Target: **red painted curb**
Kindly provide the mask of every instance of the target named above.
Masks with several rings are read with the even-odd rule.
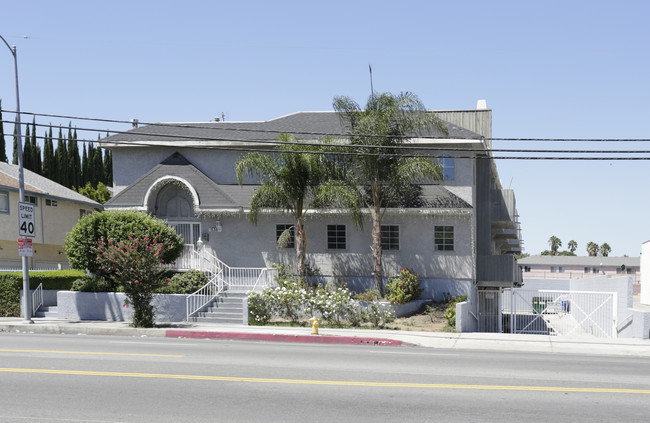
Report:
[[[264,334],[256,333],[225,332],[198,331],[184,330],[166,330],[166,337],[202,338],[240,340],[246,340],[276,342],[296,342],[309,343],[363,345],[392,346],[398,346],[407,345],[401,341],[383,338],[365,337],[331,336],[313,335]]]

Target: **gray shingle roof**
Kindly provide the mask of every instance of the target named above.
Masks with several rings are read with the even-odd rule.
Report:
[[[159,142],[172,141],[176,144],[184,142],[213,142],[217,141],[236,142],[272,141],[281,133],[289,133],[294,135],[299,139],[316,139],[326,134],[345,136],[347,132],[337,112],[298,112],[286,116],[263,122],[216,122],[194,123],[163,123],[145,126],[133,129],[127,132],[110,136],[101,140],[102,143],[149,142],[155,141]],[[460,138],[481,139],[480,135],[450,123],[446,123],[449,133],[448,138]],[[445,138],[441,132],[433,131],[426,136]]]
[[[640,267],[640,257],[618,257],[586,256],[548,256],[536,255],[518,259],[518,265],[533,265],[556,266],[573,266],[596,267],[601,265],[606,266],[612,266],[619,267],[624,264],[627,267]]]
[[[32,195],[38,197],[44,197],[79,204],[93,208],[102,208],[101,204],[38,174],[24,168],[23,173],[26,194]],[[0,188],[9,188],[7,189],[18,191],[19,183],[18,179],[19,169],[18,165],[15,165],[4,162],[0,162]]]
[[[180,177],[190,183],[197,192],[199,199],[199,210],[207,210],[241,208],[248,208],[253,194],[258,185],[217,184],[178,153],[174,154],[155,167],[115,196],[104,205],[108,208],[143,207],[146,193],[158,179],[168,176]],[[422,208],[448,209],[471,208],[469,204],[451,192],[441,185],[422,185]]]

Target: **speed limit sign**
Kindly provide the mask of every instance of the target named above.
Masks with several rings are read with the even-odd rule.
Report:
[[[35,237],[35,209],[34,204],[22,202],[18,202],[19,216],[19,236],[24,237]]]

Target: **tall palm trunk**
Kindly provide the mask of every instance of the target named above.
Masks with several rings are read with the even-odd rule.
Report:
[[[373,271],[374,282],[375,288],[379,293],[382,298],[384,296],[383,281],[382,249],[381,244],[381,201],[379,180],[379,176],[375,174],[372,186],[373,205],[370,209],[373,227],[372,228],[372,241]]]
[[[297,220],[295,229],[296,247],[296,260],[297,272],[300,279],[304,281],[306,276],[306,235],[304,229],[303,220],[301,216]]]
[[[377,206],[371,209],[371,214],[373,223],[372,232],[372,246],[373,268],[374,284],[375,288],[379,293],[382,298],[384,296],[383,279],[383,271],[382,256],[380,214]]]

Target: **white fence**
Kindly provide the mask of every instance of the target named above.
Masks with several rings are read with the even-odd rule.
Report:
[[[502,331],[508,333],[533,334],[543,334],[557,336],[588,336],[612,338],[617,338],[617,292],[599,292],[555,290],[524,290],[515,288],[513,289],[504,289],[500,299]]]

